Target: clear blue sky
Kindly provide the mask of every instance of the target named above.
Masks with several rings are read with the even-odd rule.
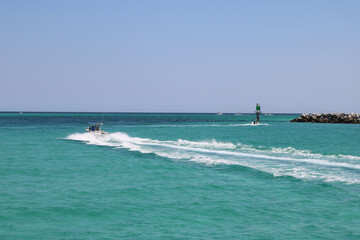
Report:
[[[253,112],[256,102],[260,102],[264,111],[279,112],[360,112],[360,1],[356,0],[253,1],[227,0],[209,1],[194,0],[162,1],[153,0],[141,1],[15,1],[0,1],[0,111],[101,111],[164,112]]]

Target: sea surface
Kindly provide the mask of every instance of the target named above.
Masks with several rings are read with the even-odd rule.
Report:
[[[360,125],[350,124],[290,123],[289,121],[299,115],[285,115],[261,116],[261,125],[250,125],[254,115],[179,114],[72,113],[0,113],[0,239],[329,239],[360,239]],[[102,128],[108,135],[96,135],[84,132],[88,121],[104,119]]]

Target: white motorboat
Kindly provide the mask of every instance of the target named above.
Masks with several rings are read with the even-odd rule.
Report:
[[[90,124],[89,125],[88,128],[84,129],[87,131],[94,134],[108,134],[107,132],[103,131],[102,131],[100,126],[104,124],[102,122],[98,122],[92,121],[88,123]]]

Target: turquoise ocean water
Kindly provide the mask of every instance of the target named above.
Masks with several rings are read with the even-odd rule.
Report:
[[[0,239],[360,239],[360,125],[293,123],[287,122],[297,116],[287,115],[262,116],[262,125],[248,125],[255,116],[245,115],[175,114],[121,114],[1,113],[0,121]],[[101,120],[104,115],[104,129],[109,135],[93,135],[84,131],[89,120]]]

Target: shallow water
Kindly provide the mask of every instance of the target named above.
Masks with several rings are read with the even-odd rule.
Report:
[[[0,118],[0,236],[3,239],[181,239],[360,239],[360,125],[295,123],[287,122],[297,116],[285,115],[261,116],[263,125],[248,125],[255,116],[247,115],[171,114],[34,114],[1,113]],[[89,120],[101,120],[103,115],[105,124],[103,128],[109,135],[93,135],[84,131]]]

